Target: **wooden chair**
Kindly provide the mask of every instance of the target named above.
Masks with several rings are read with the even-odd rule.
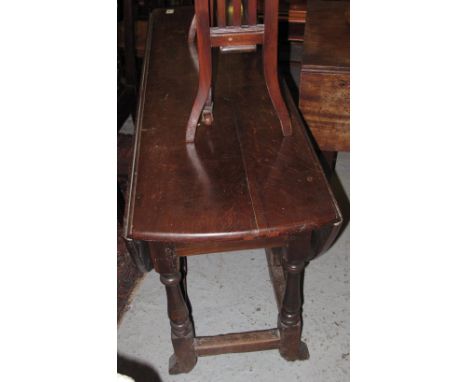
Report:
[[[263,44],[263,71],[269,94],[281,124],[283,135],[288,136],[292,134],[291,123],[287,108],[282,97],[278,80],[277,60],[278,50],[278,0],[266,1],[264,9],[264,24],[257,24],[257,0],[231,0],[232,10],[232,25],[228,25],[227,11],[229,4],[224,0],[195,0],[195,14],[190,28],[189,43],[194,39],[196,29],[199,65],[199,81],[198,90],[187,125],[186,136],[186,143],[194,142],[197,125],[201,115],[204,123],[209,125],[213,122],[212,55],[212,47],[219,47],[222,52],[246,52],[255,50],[257,44]]]
[[[173,374],[188,372],[195,366],[198,357],[218,354],[276,349],[287,361],[302,360],[309,358],[307,347],[301,340],[301,278],[306,263],[329,246],[340,228],[342,218],[318,159],[312,148],[297,110],[287,89],[283,89],[295,134],[284,137],[263,77],[261,50],[236,55],[220,55],[216,76],[217,90],[224,96],[218,97],[212,127],[200,126],[196,144],[188,144],[184,141],[186,122],[197,90],[198,74],[187,45],[187,39],[193,8],[184,8],[169,14],[163,11],[155,11],[150,20],[134,146],[134,154],[125,223],[126,237],[136,243],[140,242],[142,251],[148,251],[153,265],[166,289],[171,335],[174,353],[170,359],[169,372]],[[273,329],[209,336],[196,336],[190,315],[189,304],[184,285],[185,273],[181,264],[190,256],[265,247],[272,282],[278,306],[278,317],[272,317]]]

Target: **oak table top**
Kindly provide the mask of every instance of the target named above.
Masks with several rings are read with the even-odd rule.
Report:
[[[151,14],[155,19],[150,24],[144,67],[134,145],[134,155],[126,219],[126,236],[137,240],[183,243],[193,243],[206,240],[248,240],[254,238],[288,235],[340,223],[341,215],[310,141],[288,93],[285,98],[292,113],[293,134],[289,137],[283,137],[278,119],[267,92],[262,72],[261,48],[252,53],[215,55],[214,88],[214,122],[211,126],[199,125],[195,144],[185,144],[185,127],[197,89],[198,73],[193,58],[194,51],[188,48],[187,37],[193,8],[177,8],[171,15],[159,10]]]

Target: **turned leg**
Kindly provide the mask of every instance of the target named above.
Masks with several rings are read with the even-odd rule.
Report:
[[[301,342],[301,332],[302,328],[301,311],[302,306],[301,291],[301,281],[306,260],[310,251],[310,234],[291,240],[286,250],[285,257],[283,264],[286,276],[286,285],[281,309],[279,314],[278,327],[280,334],[280,344],[279,351],[282,357],[289,361],[302,360],[308,359],[309,355],[307,347],[305,343]]]
[[[288,110],[283,99],[279,85],[277,64],[278,56],[278,0],[265,2],[264,18],[265,31],[264,31],[263,54],[263,67],[265,80],[270,97],[280,121],[282,130],[284,136],[290,136],[292,132],[291,122]]]
[[[196,16],[196,31],[198,52],[199,72],[199,81],[198,90],[191,112],[188,122],[186,132],[186,143],[194,143],[197,125],[201,114],[209,97],[212,77],[212,66],[211,51],[209,17],[209,9],[208,0],[195,0]]]
[[[182,275],[180,269],[180,259],[176,256],[175,251],[171,246],[158,243],[150,243],[151,256],[156,270],[160,275],[161,282],[165,285],[171,330],[171,336],[174,352],[169,361],[169,373],[173,374],[186,373],[192,370],[198,360],[194,348],[194,329],[191,321],[187,304],[183,296],[181,285]]]

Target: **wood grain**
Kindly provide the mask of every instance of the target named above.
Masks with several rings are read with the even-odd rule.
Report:
[[[267,330],[255,331],[249,332],[235,333],[213,336],[196,337],[195,342],[195,350],[198,356],[218,355],[221,354],[246,352],[275,349],[279,347],[280,339],[278,329],[271,329]]]
[[[129,208],[126,229],[127,235],[140,240],[160,240],[178,243],[191,242],[251,240],[258,238],[271,238],[296,232],[315,229],[342,220],[316,155],[312,149],[297,115],[293,116],[292,121],[296,134],[286,138],[282,136],[280,126],[263,80],[261,52],[219,56],[216,80],[218,94],[223,94],[215,105],[215,122],[211,127],[203,126],[199,129],[200,139],[195,145],[186,145],[184,141],[185,125],[197,87],[198,77],[185,44],[191,19],[190,10],[178,10],[170,17],[162,17],[154,26],[149,65],[144,70],[144,93],[140,100],[140,112],[136,128],[135,157],[132,173]],[[163,44],[157,36],[165,36]]]
[[[301,70],[299,107],[315,139],[322,150],[327,151],[350,151],[350,85],[349,36],[349,1],[335,1],[309,0],[309,12],[307,18],[302,66]]]

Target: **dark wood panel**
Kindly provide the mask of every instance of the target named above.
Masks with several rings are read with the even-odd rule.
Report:
[[[285,286],[285,278],[284,271],[282,265],[282,248],[266,248],[266,255],[268,267],[270,278],[273,288],[278,309],[280,311],[282,304],[284,296]]]
[[[306,122],[311,130],[314,137],[321,149],[327,151],[350,151],[350,89],[349,72],[345,73],[334,72],[315,72],[303,70],[301,74],[300,85],[300,99],[299,106]]]
[[[309,0],[300,83],[300,98],[299,107],[315,139],[322,150],[331,151],[350,151],[350,127],[349,123],[350,111],[350,84],[349,5],[349,1],[335,1]]]
[[[241,240],[225,242],[213,240],[205,241],[207,242],[185,244],[185,243],[176,244],[176,249],[178,256],[186,256],[197,255],[202,253],[205,254],[253,249],[262,248],[269,248],[286,246],[288,242],[288,237],[278,237],[276,238],[266,238],[247,240]]]
[[[321,199],[331,195],[318,160],[305,135],[304,128],[298,116],[292,113],[293,136],[284,140],[279,131],[279,122],[272,114],[272,105],[266,93],[264,82],[256,70],[251,70],[248,86],[239,79],[233,87],[236,100],[234,104],[236,122],[241,147],[257,222],[259,228],[264,228],[288,225],[305,229],[313,229],[337,218],[333,209],[329,205],[320,203]],[[248,71],[248,63],[256,60],[240,60],[228,60],[232,65]],[[289,109],[294,110],[294,105],[290,102]],[[289,93],[285,91],[285,95],[289,98]]]
[[[215,104],[217,123],[209,129],[199,128],[196,145],[186,145],[185,140],[185,128],[197,89],[198,74],[187,44],[188,31],[193,12],[192,8],[175,9],[174,14],[160,17],[154,27],[148,45],[151,50],[148,67],[144,69],[145,80],[143,97],[140,101],[139,117],[136,134],[138,161],[135,166],[132,181],[132,198],[130,202],[132,213],[130,232],[134,238],[144,239],[169,238],[196,238],[197,235],[248,231],[255,228],[255,221],[251,210],[247,184],[244,174],[234,123],[227,115],[229,111],[226,104],[220,103]],[[214,223],[222,225],[213,228]],[[164,14],[161,10],[154,14]]]
[[[308,15],[306,25],[304,47],[303,63],[306,68],[310,65],[311,67],[322,66],[330,67],[349,68],[349,51],[350,47],[349,36],[349,1],[338,0],[334,1],[314,0],[308,0]]]

